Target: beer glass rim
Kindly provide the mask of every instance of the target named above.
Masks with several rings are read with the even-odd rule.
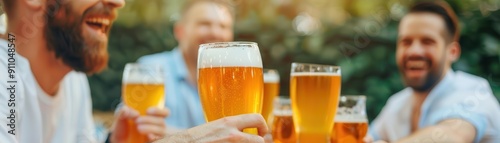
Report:
[[[293,62],[292,65],[292,67],[299,65],[308,65],[312,66],[325,67],[331,67],[335,69],[340,69],[340,66],[331,65],[321,64],[305,63],[297,62]]]
[[[341,98],[345,98],[348,99],[346,98],[353,99],[366,99],[366,95],[341,95]]]
[[[126,63],[125,67],[129,66],[129,67],[131,66],[136,67],[140,67],[144,66],[151,67],[160,68],[160,70],[162,65],[158,64],[148,64],[133,62],[128,62],[130,63]]]
[[[242,45],[248,45],[254,47],[259,45],[255,42],[239,41],[234,41],[232,42],[217,42],[201,44],[200,47],[201,48],[224,48],[231,47],[237,45],[241,46]]]
[[[278,70],[276,69],[267,68],[263,68],[263,71],[264,73],[272,71],[276,73],[278,73]]]

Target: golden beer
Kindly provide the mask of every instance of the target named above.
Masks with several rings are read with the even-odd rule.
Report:
[[[260,113],[262,106],[263,82],[262,68],[258,67],[215,67],[211,68],[199,68],[198,86],[201,100],[206,119],[209,122],[223,117],[249,113]]]
[[[334,128],[333,128],[331,136],[331,143],[363,143],[363,139],[366,135],[368,128],[368,123],[366,122],[335,122]]]
[[[164,84],[146,84],[128,83],[124,83],[122,97],[124,104],[138,111],[142,115],[146,115],[146,110],[150,107],[155,107],[164,108],[164,95],[165,97],[164,88]],[[146,135],[140,134],[137,130],[137,126],[133,120],[128,120],[128,128],[129,130],[127,142],[130,143],[144,143],[149,141]]]
[[[279,93],[279,82],[264,82],[264,92],[262,110],[262,115],[267,123],[268,119],[268,118],[271,114],[273,109],[273,102],[275,98]]]
[[[324,73],[302,72],[294,73],[292,72],[291,76],[290,91],[292,103],[293,117],[299,142],[304,143],[319,143],[328,141],[334,124],[334,118],[338,104],[341,85],[341,78],[340,73]]]
[[[296,137],[295,130],[293,122],[293,118],[292,115],[274,115],[274,118],[272,130],[272,135],[274,143],[296,143]]]

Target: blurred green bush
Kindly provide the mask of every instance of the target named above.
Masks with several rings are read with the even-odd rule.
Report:
[[[336,1],[322,0],[301,1],[296,0],[250,1],[236,0],[237,8],[237,19],[235,25],[235,41],[254,41],[259,44],[265,68],[271,68],[278,69],[281,75],[281,86],[280,95],[288,96],[290,66],[291,62],[303,62],[338,65],[342,67],[342,95],[358,94],[367,95],[367,110],[370,120],[376,117],[389,97],[404,88],[395,64],[395,43],[397,35],[398,20],[402,17],[411,1],[379,0],[340,0]],[[156,0],[146,1],[130,0],[126,7],[122,11],[118,20],[111,31],[109,46],[110,59],[109,68],[102,73],[90,76],[89,80],[92,91],[93,107],[97,110],[113,110],[120,100],[121,92],[121,77],[125,63],[134,61],[141,56],[173,49],[177,44],[172,32],[173,21],[177,18],[176,13],[183,1],[167,0]],[[454,69],[471,73],[482,77],[488,80],[496,97],[500,100],[500,2],[492,0],[478,1],[470,1],[448,0],[459,16],[462,29],[461,39],[462,53],[460,60],[454,64]]]

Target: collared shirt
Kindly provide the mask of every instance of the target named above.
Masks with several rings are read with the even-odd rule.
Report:
[[[483,78],[462,72],[454,72],[450,70],[445,76],[431,91],[421,106],[421,112],[418,124],[419,129],[438,124],[441,121],[449,119],[462,119],[472,124],[476,130],[476,134],[474,142],[479,143],[500,143],[500,107],[498,101],[493,95],[488,82]],[[383,140],[393,142],[403,138],[411,134],[411,118],[413,99],[413,90],[409,87],[391,96],[379,115],[371,124],[369,134],[376,140]],[[460,130],[460,126],[457,126],[456,130]]]
[[[173,127],[179,129],[184,129],[189,128],[205,123],[205,120],[202,107],[198,93],[197,87],[188,82],[188,78],[189,74],[182,55],[181,51],[177,48],[176,48],[170,52],[167,51],[150,55],[142,56],[138,61],[139,63],[150,64],[157,64],[163,66],[165,81],[165,106],[170,109],[170,115],[166,118],[166,122],[169,127]]]

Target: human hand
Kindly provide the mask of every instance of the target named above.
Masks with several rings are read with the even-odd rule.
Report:
[[[146,115],[142,116],[135,110],[126,106],[123,106],[118,113],[115,122],[113,126],[113,133],[111,134],[110,141],[114,143],[121,143],[126,141],[128,134],[131,129],[128,125],[128,120],[131,120],[135,122],[137,126],[135,127],[139,132],[148,136],[149,141],[153,141],[162,137],[166,135],[166,125],[164,120],[169,114],[168,109],[164,108],[164,109],[153,107],[147,109]]]
[[[268,131],[266,123],[263,117],[259,114],[244,114],[242,115],[232,116],[219,119],[187,130],[170,135],[163,139],[154,143],[163,143],[186,142],[202,142],[213,143],[217,142],[236,143],[243,143],[247,142],[256,143],[264,143],[264,139],[263,137]],[[254,135],[242,132],[245,128],[257,128],[259,135]]]

